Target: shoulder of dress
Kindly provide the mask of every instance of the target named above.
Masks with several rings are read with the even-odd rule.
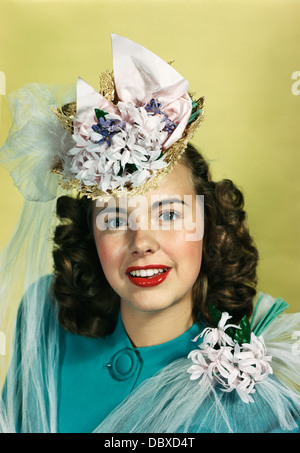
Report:
[[[39,278],[39,279],[28,285],[27,289],[24,292],[23,297],[21,303],[23,306],[28,304],[32,305],[34,300],[39,299],[39,305],[43,301],[48,302],[54,299],[52,288],[52,285],[54,281],[54,274],[46,274]]]
[[[44,275],[37,280],[32,283],[28,288],[27,291],[35,291],[37,290],[42,292],[43,291],[49,289],[54,280],[54,275],[52,274],[48,274]]]
[[[52,285],[55,277],[51,274],[47,274],[30,284],[24,293],[18,309],[17,320],[17,324],[21,323],[23,318],[28,319],[33,319],[37,320],[43,318],[45,322],[54,316],[56,305],[52,289]]]

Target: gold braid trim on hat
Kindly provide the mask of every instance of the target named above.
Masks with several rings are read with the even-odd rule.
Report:
[[[97,185],[87,186],[81,181],[76,178],[68,181],[64,179],[60,180],[59,184],[66,190],[70,190],[74,189],[89,198],[96,199],[101,199],[105,201],[112,197],[118,198],[122,196],[131,197],[131,196],[142,195],[148,191],[157,189],[163,177],[169,173],[180,158],[185,150],[188,143],[192,138],[196,130],[204,119],[204,96],[195,101],[193,98],[194,94],[189,93],[190,98],[198,105],[193,108],[192,114],[195,111],[200,111],[195,120],[187,125],[181,138],[165,151],[165,160],[168,164],[167,166],[152,172],[154,176],[148,178],[144,183],[137,187],[131,186],[109,190],[105,194]],[[70,133],[73,134],[73,121],[76,114],[76,102],[72,102],[57,109],[51,108],[59,119],[63,127],[69,130]],[[113,73],[112,71],[106,71],[100,75],[100,93],[111,102],[117,104],[118,100],[115,88]],[[58,163],[51,171],[63,176],[63,171],[62,164]]]

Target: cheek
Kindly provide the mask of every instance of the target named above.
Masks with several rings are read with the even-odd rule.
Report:
[[[180,273],[185,279],[190,280],[196,279],[199,273],[201,267],[202,253],[202,248],[203,244],[202,241],[189,241],[185,240],[185,234],[174,234],[170,234],[168,240],[167,245],[165,250],[168,255],[173,257],[177,267],[180,271]]]
[[[120,262],[119,251],[120,249],[116,243],[116,241],[112,237],[99,235],[95,237],[96,246],[100,262],[104,273],[109,282],[113,276],[115,272],[119,267],[119,260]]]
[[[201,268],[202,254],[202,243],[196,242],[194,243],[191,241],[186,244],[183,263],[185,264],[182,267],[182,277],[185,282],[189,288],[193,287],[198,277]]]
[[[183,249],[184,256],[184,260],[186,268],[186,273],[188,273],[189,274],[191,279],[196,279],[199,273],[201,267],[202,253],[202,241],[190,241],[185,243],[184,250]]]

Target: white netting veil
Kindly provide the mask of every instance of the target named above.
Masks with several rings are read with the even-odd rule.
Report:
[[[71,135],[62,129],[60,122],[50,108],[74,101],[75,89],[71,88],[30,84],[9,96],[9,101],[13,122],[6,142],[0,151],[0,162],[10,173],[16,186],[24,197],[24,202],[19,223],[10,242],[0,257],[0,330],[6,339],[4,354],[0,356],[1,366],[0,371],[1,385],[4,385],[3,396],[4,400],[0,404],[0,432],[13,432],[17,429],[16,422],[20,412],[33,414],[35,409],[36,417],[23,417],[25,432],[46,432],[55,430],[55,381],[54,377],[56,368],[57,328],[51,329],[51,338],[46,339],[44,317],[44,304],[39,300],[36,284],[42,276],[52,273],[52,238],[56,222],[55,215],[56,201],[61,192],[58,185],[58,177],[50,172],[51,166],[57,156],[70,145]],[[48,361],[47,370],[52,370],[45,381],[42,377],[42,369],[46,365],[40,362],[43,354]],[[18,392],[22,397],[20,402],[15,393],[17,380],[19,384]],[[18,336],[14,337],[15,323],[18,318]],[[39,335],[44,339],[44,343],[36,341]],[[45,394],[50,395],[46,406]],[[12,356],[13,348],[17,352]],[[9,371],[6,377],[8,365]],[[43,283],[48,284],[48,280]]]

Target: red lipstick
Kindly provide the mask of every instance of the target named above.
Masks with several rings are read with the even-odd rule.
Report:
[[[158,285],[162,283],[168,276],[171,269],[170,267],[162,265],[148,265],[146,266],[140,266],[130,267],[126,270],[126,274],[130,281],[135,285],[139,287],[145,287],[143,288],[153,287]],[[159,271],[158,273],[150,272],[146,271],[151,269]]]

